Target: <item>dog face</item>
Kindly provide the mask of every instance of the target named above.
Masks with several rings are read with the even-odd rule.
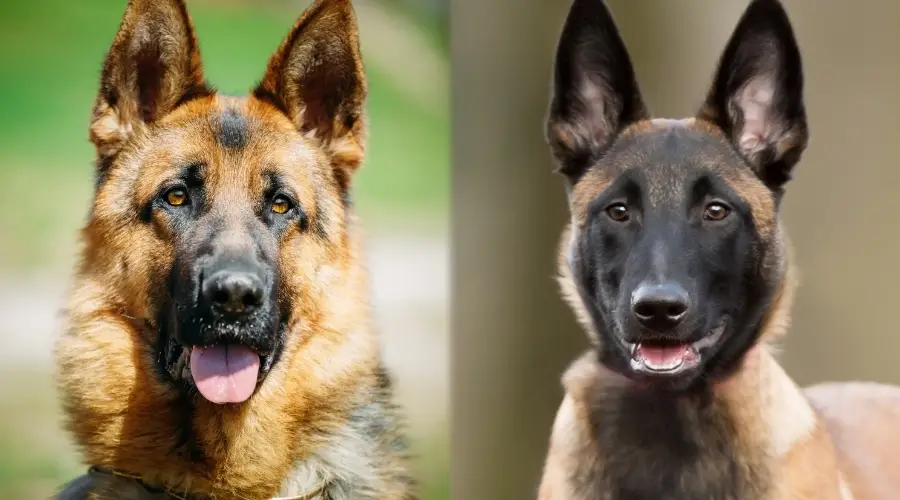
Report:
[[[94,208],[85,233],[92,266],[101,269],[111,288],[121,291],[129,315],[149,324],[162,375],[215,403],[240,403],[249,399],[280,357],[293,325],[315,322],[330,279],[341,274],[346,251],[345,213],[350,179],[362,159],[364,141],[362,107],[366,92],[354,17],[349,2],[318,1],[307,10],[274,55],[260,84],[249,97],[220,96],[206,84],[191,21],[181,0],[132,0],[105,62],[90,129],[99,157]]]
[[[705,103],[696,117],[682,120],[651,119],[643,102],[627,52],[607,7],[599,1],[576,0],[565,24],[557,52],[553,97],[547,127],[549,143],[567,184],[572,220],[563,242],[563,286],[572,290],[570,301],[595,336],[603,363],[625,375],[663,388],[685,389],[699,380],[725,376],[737,366],[743,354],[756,342],[767,311],[782,288],[786,272],[785,249],[777,214],[783,188],[807,143],[800,55],[786,13],[776,0],[755,0],[749,5],[726,47]]]

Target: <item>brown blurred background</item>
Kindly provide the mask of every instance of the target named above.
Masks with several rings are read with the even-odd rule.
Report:
[[[61,428],[57,400],[51,380],[51,347],[76,248],[77,230],[89,211],[93,176],[93,150],[87,139],[90,110],[99,85],[100,66],[121,20],[127,0],[0,1],[0,172],[4,189],[0,201],[0,500],[35,500],[48,498],[58,486],[86,470]],[[410,439],[425,500],[448,500],[448,349],[449,73],[446,0],[354,0],[369,85],[368,113],[369,137],[368,157],[355,182],[355,203],[365,221],[375,307],[387,364],[396,378],[399,402],[408,410]],[[186,0],[196,28],[209,81],[226,93],[245,94],[262,75],[268,59],[310,0]]]
[[[451,3],[453,152],[452,225],[452,498],[497,500],[534,498],[553,416],[562,396],[559,376],[576,354],[586,347],[586,339],[559,298],[554,280],[554,251],[567,215],[562,180],[554,175],[543,130],[555,44],[570,2],[565,0],[455,0]],[[858,2],[785,0],[804,58],[811,143],[786,194],[783,216],[794,244],[802,281],[782,362],[801,385],[829,379],[867,379],[900,384],[900,330],[895,303],[900,301],[900,139],[900,2],[885,0]],[[634,60],[644,96],[656,116],[684,116],[694,114],[707,90],[718,56],[746,4],[745,0],[610,0],[610,5]]]

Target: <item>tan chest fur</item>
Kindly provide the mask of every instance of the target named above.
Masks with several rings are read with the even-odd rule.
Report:
[[[768,350],[759,347],[747,361],[747,365],[736,378],[717,388],[719,400],[735,409],[737,430],[735,439],[745,439],[737,447],[748,457],[763,456],[767,458],[772,487],[760,500],[894,500],[900,488],[900,461],[895,459],[900,442],[900,389],[874,384],[832,384],[813,387],[803,393],[785,373]],[[557,414],[550,441],[550,447],[539,492],[539,500],[599,500],[581,484],[591,478],[584,476],[603,467],[606,451],[599,448],[589,424],[592,404],[589,396],[598,385],[616,383],[615,378],[587,354],[573,364],[564,377],[566,395]],[[748,440],[737,435],[759,437]],[[750,449],[751,445],[765,448]]]

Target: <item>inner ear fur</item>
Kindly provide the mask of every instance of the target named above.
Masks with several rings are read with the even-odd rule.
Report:
[[[778,0],[754,0],[748,6],[737,25],[722,55],[705,103],[698,114],[699,118],[715,123],[726,133],[738,151],[742,153],[764,183],[777,191],[789,180],[792,172],[808,142],[808,130],[803,95],[804,83],[800,52],[787,13]]]
[[[575,0],[565,21],[557,48],[554,66],[552,97],[546,127],[547,139],[559,166],[558,171],[574,182],[590,165],[592,159],[615,135],[631,123],[650,117],[640,91],[630,57],[609,9],[602,0]]]
[[[97,150],[101,160],[115,155],[136,130],[157,121],[183,102],[193,97],[212,93],[204,80],[200,54],[192,21],[182,0],[129,0],[122,22],[104,61],[99,90],[92,113],[90,137]]]
[[[268,101],[283,111],[295,124],[300,131],[318,139],[331,156],[338,182],[346,188],[352,175],[362,162],[365,146],[364,103],[367,93],[364,69],[360,53],[357,21],[350,0],[317,0],[301,16],[270,60],[264,77],[253,93],[257,98]]]

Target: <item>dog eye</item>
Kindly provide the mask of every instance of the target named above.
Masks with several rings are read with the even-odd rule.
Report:
[[[188,194],[184,189],[179,187],[175,187],[167,191],[164,198],[167,203],[172,206],[182,206],[188,202]]]
[[[283,196],[278,195],[272,202],[271,210],[275,213],[280,215],[286,213],[291,210],[293,206],[290,200]]]
[[[714,221],[720,221],[727,217],[731,212],[731,208],[720,202],[713,202],[708,204],[705,208],[703,216],[705,220]]]
[[[622,203],[614,203],[606,208],[606,212],[609,217],[613,220],[617,222],[624,222],[629,220],[630,216],[629,211],[626,205]]]

